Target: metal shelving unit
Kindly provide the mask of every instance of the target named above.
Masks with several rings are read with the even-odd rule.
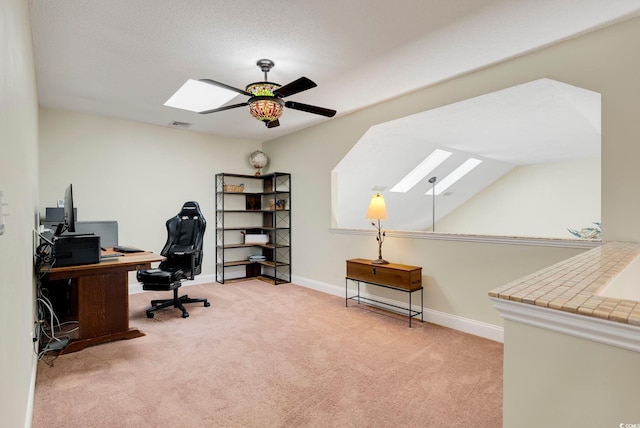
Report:
[[[216,282],[224,283],[256,278],[275,285],[291,282],[291,174],[275,172],[259,176],[227,173],[216,173]],[[268,242],[244,242],[247,235],[266,236]],[[262,256],[265,260],[251,260],[251,256],[257,257]]]

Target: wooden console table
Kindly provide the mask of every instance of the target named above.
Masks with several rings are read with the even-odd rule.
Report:
[[[352,259],[346,261],[345,294],[345,306],[348,307],[348,301],[353,300],[366,303],[372,302],[389,307],[399,309],[409,317],[409,327],[411,327],[411,322],[414,316],[420,315],[423,322],[423,298],[422,275],[422,268],[414,266],[393,263],[383,264],[374,264],[371,260],[363,259]],[[366,297],[360,296],[360,282],[404,292],[408,293],[409,299],[409,307],[407,308],[376,300]],[[420,291],[421,299],[421,307],[420,311],[414,310],[412,306],[412,294],[417,291]],[[353,296],[349,297],[348,286],[348,280],[357,282],[357,294]]]
[[[73,311],[78,321],[78,338],[71,341],[61,353],[69,353],[79,351],[89,346],[120,339],[129,339],[145,335],[135,327],[129,328],[128,287],[128,272],[141,269],[150,269],[151,263],[165,260],[162,256],[149,252],[127,254],[97,263],[74,266],[52,267],[43,266],[42,271],[48,280],[58,280],[71,279],[74,297],[73,302]]]

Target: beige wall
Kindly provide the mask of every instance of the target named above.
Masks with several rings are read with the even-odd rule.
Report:
[[[33,76],[27,7],[25,2],[10,0],[0,4],[0,21],[6,30],[0,34],[0,128],[3,151],[0,161],[0,185],[10,205],[10,227],[0,240],[2,282],[0,319],[3,333],[2,388],[9,399],[2,401],[2,416],[9,426],[24,426],[33,362],[30,339],[33,295],[31,268],[31,231],[38,211],[58,200],[69,181],[75,183],[80,219],[116,219],[121,223],[122,241],[158,250],[164,240],[164,230],[157,230],[185,199],[200,199],[210,225],[207,241],[213,246],[214,173],[222,171],[250,172],[245,156],[259,146],[249,141],[233,141],[184,131],[44,109],[41,126],[41,192],[38,200],[38,187],[35,84]],[[271,156],[271,169],[293,173],[293,274],[296,279],[341,287],[344,283],[344,259],[355,257],[376,257],[374,236],[331,234],[330,171],[371,125],[544,77],[601,92],[603,113],[602,216],[605,239],[640,241],[640,199],[635,185],[640,181],[640,168],[635,167],[639,152],[640,70],[640,20],[636,19],[436,85],[265,144],[263,149]],[[498,244],[450,242],[388,237],[383,254],[390,260],[423,266],[426,286],[425,301],[427,308],[491,324],[502,324],[486,297],[489,289],[576,254],[582,250]],[[568,390],[590,385],[572,378],[559,385],[535,385],[537,391],[579,413],[582,406],[566,399]],[[511,355],[516,355],[522,368],[535,363],[535,355],[507,352],[505,383],[513,379]],[[628,388],[621,373],[638,368],[627,358],[617,358],[614,370],[623,390]],[[505,416],[526,402],[506,401]],[[513,399],[518,400],[528,386],[514,384]],[[205,272],[213,273],[212,249],[205,261]],[[574,361],[559,357],[554,364],[570,366]],[[507,336],[524,337],[521,332],[507,327]],[[70,158],[61,156],[65,149],[75,149]],[[121,185],[120,173],[128,176],[126,185]]]
[[[80,220],[118,220],[120,243],[160,251],[165,240],[164,221],[176,213],[182,202],[193,199],[199,201],[208,222],[202,278],[215,273],[214,250],[215,198],[214,175],[218,172],[253,173],[247,162],[247,154],[259,147],[259,143],[225,139],[192,132],[91,115],[43,108],[40,113],[40,215],[44,216],[45,206],[54,206],[70,182],[74,187],[74,200]],[[583,250],[502,245],[489,245],[494,251],[486,251],[486,244],[448,243],[388,237],[383,247],[385,257],[398,262],[425,266],[425,305],[428,309],[496,326],[502,326],[502,320],[486,298],[487,290],[576,254]],[[330,207],[322,201],[330,198],[330,171],[349,147],[330,149],[324,135],[332,135],[336,120],[323,125],[317,136],[324,143],[308,145],[296,141],[292,150],[272,157],[268,170],[292,172],[293,198],[293,273],[297,279],[323,283],[338,289],[344,286],[344,259],[356,257],[375,257],[377,248],[373,236],[361,236],[330,234]],[[313,162],[300,161],[309,155],[315,158]],[[509,267],[496,272],[495,267],[503,264]],[[388,295],[388,298],[404,299],[406,296]],[[464,270],[456,269],[462,262]],[[324,168],[311,168],[323,164]]]
[[[595,428],[617,427],[640,423],[640,408],[638,404],[638,386],[640,382],[640,353],[529,326],[508,320],[505,326],[504,371],[509,374],[504,381],[504,417],[503,426],[507,428],[573,427]]]
[[[54,207],[58,199],[62,199],[67,185],[73,183],[74,201],[80,221],[118,220],[119,243],[160,252],[166,240],[165,221],[177,213],[185,201],[194,200],[199,203],[207,223],[203,275],[213,275],[215,271],[215,173],[227,171],[251,174],[253,170],[247,160],[250,153],[262,146],[257,142],[217,137],[178,129],[157,126],[110,118],[50,109],[40,109],[40,214],[44,219],[45,207]]]
[[[568,238],[574,237],[567,229],[579,230],[585,227],[594,227],[593,222],[600,222],[601,216],[600,179],[601,175],[600,158],[593,158],[550,163],[517,166],[490,186],[479,193],[441,220],[436,223],[436,231],[442,232],[513,236]]]
[[[3,426],[10,427],[30,426],[33,387],[35,380],[35,358],[31,339],[33,330],[34,312],[34,293],[32,233],[35,226],[38,207],[37,132],[37,103],[27,2],[20,0],[5,0],[0,3],[0,189],[4,194],[9,214],[6,218],[5,234],[0,235],[0,370],[0,413]]]
[[[264,151],[269,154],[274,168],[292,172],[295,199],[293,247],[293,273],[297,280],[343,285],[344,260],[353,257],[376,257],[376,244],[374,236],[332,234],[329,230],[331,223],[330,171],[371,125],[545,77],[599,92],[602,96],[602,210],[603,238],[611,240],[640,241],[640,193],[637,189],[640,178],[640,169],[636,164],[640,154],[640,121],[637,117],[640,107],[640,19],[633,19],[416,92],[264,144]],[[426,304],[428,308],[493,324],[501,324],[486,294],[495,287],[578,253],[579,250],[493,244],[435,241],[387,237],[382,254],[390,260],[424,267]],[[572,411],[578,417],[584,414],[582,406],[566,395],[564,391],[590,386],[590,382],[574,378],[564,380],[570,384],[520,384],[509,390],[512,400],[506,402],[505,413],[528,404],[519,397],[530,396],[529,388]],[[535,355],[506,354],[505,383],[511,382],[517,374],[511,371],[511,355],[518,355],[520,366],[535,365]],[[631,386],[623,375],[626,371],[637,370],[638,364],[625,358],[613,369],[624,390]],[[554,362],[560,367],[572,367],[574,356],[559,356]]]
[[[298,282],[307,283],[317,282],[344,288],[345,260],[349,258],[377,258],[377,245],[374,236],[331,234],[331,171],[363,133],[366,127],[389,118],[377,113],[388,105],[380,105],[371,109],[333,120],[324,124],[278,140],[265,143],[264,150],[270,157],[272,169],[292,172],[293,206],[293,275]],[[503,324],[487,297],[488,291],[502,284],[579,253],[576,249],[435,241],[420,239],[396,238],[388,236],[383,244],[383,256],[388,260],[400,263],[422,266],[425,285],[425,305],[428,309],[499,326]],[[394,99],[388,106],[388,114],[395,114],[406,105]],[[353,207],[364,212],[367,207]]]

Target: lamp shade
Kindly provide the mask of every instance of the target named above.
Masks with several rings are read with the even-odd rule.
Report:
[[[383,196],[378,193],[372,196],[370,202],[366,217],[368,219],[375,219],[382,220],[387,219],[387,214],[385,201]]]
[[[283,113],[284,102],[279,98],[275,96],[273,92],[281,87],[279,84],[268,82],[254,82],[246,87],[246,91],[254,95],[249,100],[249,109],[252,116],[264,122],[271,122],[277,120]]]
[[[278,119],[282,114],[284,105],[283,101],[275,97],[263,96],[251,97],[249,107],[251,115],[257,119],[267,123]]]

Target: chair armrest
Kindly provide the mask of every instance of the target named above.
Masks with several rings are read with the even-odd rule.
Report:
[[[185,250],[172,252],[172,257],[181,258],[187,256],[190,258],[190,262],[191,266],[189,278],[192,281],[195,277],[196,258],[200,252],[195,249],[189,249]]]

